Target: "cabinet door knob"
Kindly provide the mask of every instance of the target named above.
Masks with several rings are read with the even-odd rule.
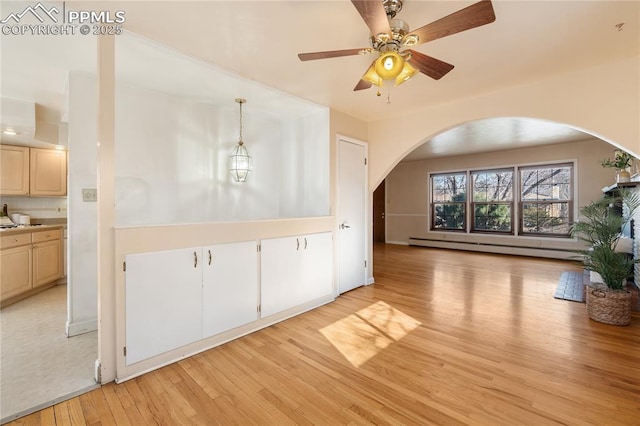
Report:
[[[208,250],[208,264],[211,265],[212,261],[212,255],[211,250]]]
[[[307,239],[305,236],[304,241],[304,248],[306,251],[307,247],[308,243],[307,244]]]
[[[300,245],[299,238],[296,238],[296,249],[298,252]]]
[[[194,251],[194,268],[197,268],[198,259],[197,256],[197,252]]]

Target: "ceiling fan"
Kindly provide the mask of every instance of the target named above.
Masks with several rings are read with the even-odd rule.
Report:
[[[349,56],[360,54],[377,53],[378,57],[371,65],[354,88],[354,91],[368,89],[373,85],[382,86],[385,80],[395,80],[396,86],[406,81],[419,72],[437,80],[441,78],[455,67],[452,65],[409,48],[413,46],[431,41],[496,21],[491,0],[483,0],[410,32],[408,23],[394,17],[402,8],[403,0],[351,0],[370,30],[370,47],[331,51],[302,53],[298,54],[299,60],[304,61]]]

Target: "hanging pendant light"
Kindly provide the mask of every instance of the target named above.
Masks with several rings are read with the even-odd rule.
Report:
[[[229,158],[229,170],[235,182],[245,182],[248,175],[252,168],[252,159],[248,154],[247,150],[244,145],[242,132],[243,126],[242,105],[247,102],[246,99],[236,98],[235,100],[239,105],[240,109],[239,134],[239,139],[238,143],[234,148]]]

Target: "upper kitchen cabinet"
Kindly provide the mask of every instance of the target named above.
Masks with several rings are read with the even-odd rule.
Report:
[[[7,196],[11,195],[34,196],[65,196],[67,192],[67,151],[60,150],[22,147],[24,146],[0,145],[0,195]]]
[[[0,145],[0,195],[28,195],[29,191],[29,148],[25,147],[4,145]]]
[[[31,196],[64,196],[67,192],[67,151],[35,148],[30,148],[30,177],[29,192]]]

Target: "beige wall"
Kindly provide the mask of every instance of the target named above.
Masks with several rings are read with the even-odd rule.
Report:
[[[337,185],[337,174],[336,170],[337,164],[337,135],[345,136],[365,142],[367,141],[367,123],[348,115],[331,109],[330,114],[330,157],[331,161],[330,172],[330,215],[334,216],[336,213],[335,209],[336,203],[335,197]]]
[[[416,147],[439,133],[466,122],[493,117],[524,117],[544,119],[578,128],[637,155],[640,151],[640,56],[634,56],[519,86],[508,87],[492,92],[420,110],[405,112],[401,116],[370,123],[368,131],[370,162],[369,190],[373,191],[397,163]]]
[[[491,235],[432,232],[429,229],[428,211],[429,173],[435,172],[463,170],[514,165],[521,165],[559,161],[577,161],[577,208],[602,195],[602,188],[612,184],[616,178],[613,170],[602,168],[599,164],[599,160],[610,157],[612,153],[612,145],[597,139],[591,139],[586,141],[501,151],[497,153],[488,153],[440,158],[420,161],[404,162],[397,165],[386,179],[386,191],[387,197],[386,216],[387,242],[407,243],[410,237],[435,239],[451,241],[488,242],[495,244],[513,244],[518,246],[560,248],[570,249],[576,246],[573,240],[560,240],[556,238],[502,237]]]

